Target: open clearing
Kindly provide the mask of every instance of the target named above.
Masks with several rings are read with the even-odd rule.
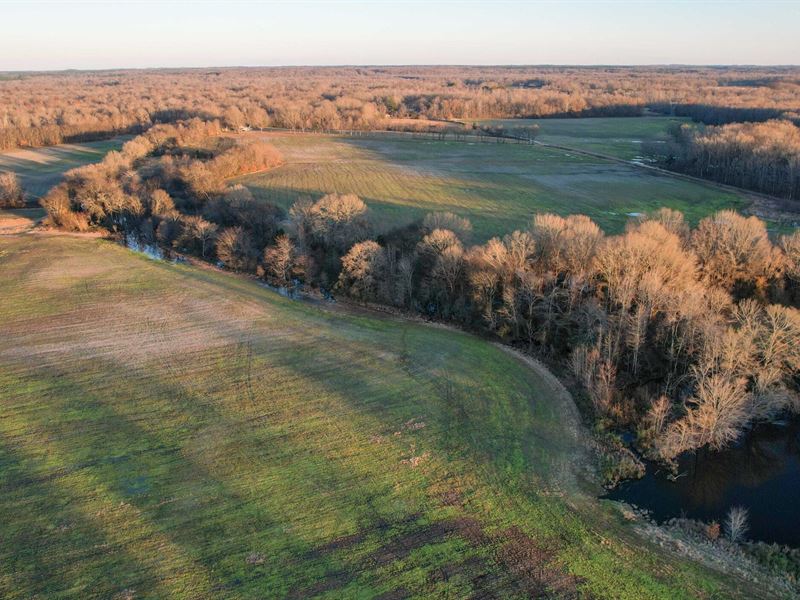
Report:
[[[6,209],[0,209],[0,235],[4,235],[20,233],[29,230],[45,216],[45,210],[38,208]]]
[[[591,216],[607,233],[621,232],[630,214],[642,213],[666,206],[683,211],[691,223],[722,208],[743,209],[749,202],[742,196],[707,185],[649,172],[628,165],[560,150],[524,144],[441,141],[397,136],[375,136],[355,137],[308,134],[248,134],[267,138],[283,152],[288,164],[271,171],[239,178],[257,197],[267,199],[287,208],[299,197],[308,196],[315,199],[327,193],[355,193],[367,202],[376,214],[376,222],[382,227],[402,225],[431,211],[446,210],[471,218],[475,229],[475,242],[527,227],[534,212],[555,212],[563,215],[581,213]]]
[[[537,140],[545,143],[564,146],[608,155],[627,160],[634,160],[642,155],[642,144],[665,142],[668,138],[668,128],[675,123],[691,123],[689,118],[657,116],[641,117],[537,119],[521,119],[481,121],[482,124],[501,125],[510,131],[517,127],[529,126],[535,123],[540,128]]]
[[[53,186],[60,182],[64,172],[73,168],[100,161],[110,150],[119,150],[131,136],[122,136],[111,139],[77,144],[68,144],[39,148],[26,148],[0,153],[0,171],[5,170],[16,172],[27,194],[35,198],[41,197]]]
[[[152,261],[109,242],[61,236],[0,237],[0,489],[0,510],[8,517],[0,521],[0,595],[5,598],[56,597],[240,598],[293,597],[540,597],[543,587],[607,598],[753,597],[753,590],[645,545],[609,504],[597,502],[575,469],[585,462],[575,406],[554,382],[505,351],[473,336],[401,320],[288,300],[245,279],[207,269]]]

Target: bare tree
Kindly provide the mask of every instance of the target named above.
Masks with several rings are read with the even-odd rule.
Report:
[[[285,235],[281,235],[276,238],[274,246],[265,247],[263,260],[269,274],[279,280],[284,282],[289,280],[294,265],[296,261],[296,251],[293,243],[289,237]]]
[[[218,257],[226,267],[238,271],[250,270],[254,257],[254,250],[250,236],[247,231],[240,227],[225,228],[216,238],[216,252]]]
[[[430,233],[437,229],[447,230],[451,231],[464,243],[469,242],[473,228],[471,223],[468,218],[461,217],[450,212],[436,212],[427,214],[424,219],[422,225],[424,231]]]
[[[152,215],[165,215],[175,211],[175,206],[173,201],[169,194],[164,189],[155,189],[149,196],[147,200],[147,207]]]
[[[749,518],[749,513],[747,509],[741,506],[733,506],[728,513],[725,522],[725,531],[731,542],[737,543],[743,540],[749,528],[748,522]]]
[[[454,232],[444,229],[435,229],[430,234],[426,235],[418,245],[418,249],[421,254],[437,256],[441,255],[447,248],[456,247],[464,251],[461,242]]]
[[[312,235],[319,241],[329,247],[343,251],[354,243],[362,240],[367,236],[368,226],[367,214],[368,209],[365,203],[355,195],[351,194],[340,195],[336,194],[328,194],[310,206],[305,213],[308,219]]]
[[[184,232],[184,239],[190,241],[199,243],[201,252],[201,257],[205,258],[209,247],[217,235],[218,227],[217,225],[206,220],[201,217],[192,215],[183,217],[182,221]]]
[[[743,217],[730,210],[724,210],[702,220],[692,235],[691,240],[692,246],[698,258],[702,273],[710,283],[732,290],[736,282],[743,282],[759,288],[765,285],[772,253],[772,248],[764,223],[756,217]]]
[[[694,394],[688,403],[690,407],[685,417],[693,436],[692,444],[694,448],[708,445],[713,449],[721,449],[740,438],[750,419],[748,409],[751,398],[745,387],[745,382],[741,379],[734,379],[721,375],[701,375]]]

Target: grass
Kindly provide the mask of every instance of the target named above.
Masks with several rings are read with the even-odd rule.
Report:
[[[45,216],[45,210],[38,208],[4,209],[0,209],[0,235],[18,233],[29,230]]]
[[[73,168],[100,161],[110,150],[119,150],[131,136],[121,136],[112,139],[76,144],[68,144],[39,148],[21,149],[0,153],[0,170],[9,170],[17,173],[25,191],[30,196],[38,199],[61,180],[63,173]]]
[[[564,146],[608,155],[627,160],[633,160],[642,156],[642,143],[656,143],[666,141],[669,137],[667,132],[670,125],[677,123],[690,123],[690,119],[686,118],[655,116],[640,117],[551,119],[527,119],[483,121],[488,124],[502,125],[508,129],[536,124],[540,127],[537,140],[546,143]]]
[[[514,356],[473,336],[395,319],[288,300],[245,279],[205,269],[155,262],[101,240],[29,235],[0,238],[0,412],[0,540],[0,596],[7,598],[249,598],[286,597],[367,598],[390,592],[400,596],[456,598],[472,596],[527,597],[536,568],[573,576],[580,591],[602,598],[750,597],[754,590],[667,555],[638,539],[609,504],[598,502],[574,469],[585,462],[578,418],[569,397]],[[548,549],[547,563],[536,564],[526,551],[534,546]]]
[[[564,215],[578,213],[587,214],[609,233],[622,232],[630,214],[648,212],[665,205],[683,211],[692,223],[722,208],[742,209],[748,203],[742,196],[702,184],[642,171],[635,167],[555,149],[511,143],[465,143],[422,139],[337,137],[316,135],[267,135],[284,154],[288,163],[278,169],[238,179],[257,196],[288,208],[301,195],[316,198],[330,192],[355,193],[365,200],[375,213],[379,227],[399,225],[421,217],[428,212],[447,210],[471,218],[477,242],[528,226],[533,213],[548,211]]]

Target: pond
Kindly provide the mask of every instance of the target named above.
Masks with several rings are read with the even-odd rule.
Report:
[[[717,453],[704,450],[680,460],[677,480],[669,480],[667,471],[655,465],[648,465],[646,476],[639,480],[624,482],[606,496],[611,499],[624,501],[650,511],[655,521],[662,522],[673,517],[683,516],[708,522],[715,520],[722,524],[728,511],[733,506],[742,505],[749,510],[749,539],[800,547],[800,421],[796,420],[784,426],[768,425],[759,426],[736,447]]]

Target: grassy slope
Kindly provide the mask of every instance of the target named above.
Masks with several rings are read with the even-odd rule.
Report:
[[[534,211],[552,211],[561,214],[584,213],[593,218],[608,232],[621,232],[630,213],[646,212],[667,205],[683,211],[692,223],[721,208],[742,208],[746,203],[742,197],[705,185],[644,172],[634,167],[547,148],[516,144],[442,142],[423,139],[329,137],[297,134],[266,136],[286,155],[287,165],[268,172],[239,179],[258,196],[288,207],[300,196],[309,194],[313,199],[330,192],[358,194],[373,208],[381,223],[400,224],[436,210],[449,210],[470,218],[475,226],[477,242],[527,226]]]
[[[0,238],[0,412],[0,511],[7,517],[0,524],[0,597],[108,597],[132,589],[137,597],[368,597],[394,590],[422,597],[467,597],[472,591],[514,598],[520,591],[509,527],[516,526],[537,543],[554,545],[559,563],[583,579],[582,589],[604,598],[709,597],[727,583],[694,566],[662,556],[635,540],[613,510],[591,498],[569,467],[582,459],[575,407],[519,360],[478,338],[446,330],[289,301],[246,280],[206,270],[153,262],[107,242],[63,237],[19,236]]]
[[[642,142],[660,142],[668,139],[667,129],[671,123],[689,123],[689,118],[652,117],[606,118],[555,119],[526,119],[485,121],[485,123],[498,124],[510,129],[519,126],[538,124],[540,128],[537,139],[542,142],[580,149],[609,155],[628,160],[641,156]]]
[[[17,173],[27,194],[34,197],[40,197],[61,180],[63,173],[73,168],[100,161],[110,150],[118,150],[131,136],[121,136],[113,139],[77,144],[67,144],[42,148],[22,149],[0,153],[0,170],[9,170]]]

